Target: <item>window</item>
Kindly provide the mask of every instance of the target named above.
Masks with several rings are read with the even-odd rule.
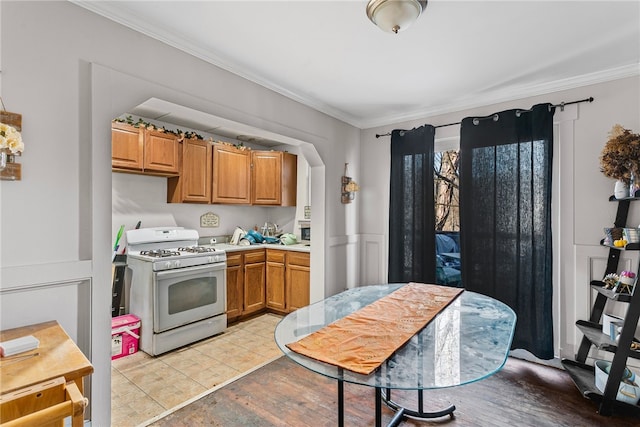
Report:
[[[436,141],[434,156],[434,199],[436,243],[436,283],[444,285],[461,287],[461,274],[459,234],[460,227],[459,204],[459,157],[459,138],[452,138],[446,140]]]

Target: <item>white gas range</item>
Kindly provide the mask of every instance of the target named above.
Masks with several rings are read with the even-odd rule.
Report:
[[[132,271],[129,312],[141,318],[141,330],[140,349],[148,354],[157,355],[222,332],[226,329],[226,254],[223,250],[212,247],[198,246],[198,231],[176,227],[157,227],[127,231],[127,265]]]

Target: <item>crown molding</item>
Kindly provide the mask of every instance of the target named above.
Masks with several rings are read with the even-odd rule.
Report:
[[[489,105],[512,101],[592,85],[625,78],[640,76],[640,64],[631,64],[623,66],[570,78],[534,85],[524,85],[503,91],[495,91],[489,94],[478,96],[472,100],[466,99],[461,101],[438,105],[408,113],[390,116],[383,116],[369,120],[360,120],[357,126],[361,129],[365,129],[396,124],[403,122],[428,118],[433,116],[482,107]]]
[[[175,34],[139,20],[130,18],[129,14],[124,10],[109,6],[109,2],[98,2],[83,0],[69,0],[70,2],[145,35],[200,59],[315,110],[360,129],[379,127],[459,111],[551,93],[634,76],[640,75],[640,63],[632,64],[541,84],[517,86],[508,90],[498,91],[468,99],[429,107],[402,114],[384,115],[373,118],[361,118],[315,99],[292,91],[244,68],[234,62],[213,54],[182,38],[177,39]]]
[[[358,118],[341,110],[334,108],[327,104],[306,96],[300,95],[257,74],[250,72],[236,63],[223,58],[203,49],[195,44],[181,38],[176,39],[176,34],[169,31],[164,31],[156,26],[142,22],[137,19],[131,19],[128,12],[106,5],[110,2],[96,2],[84,0],[69,0],[70,2],[133,30],[193,56],[265,88],[273,91],[322,113],[356,127],[358,122]]]

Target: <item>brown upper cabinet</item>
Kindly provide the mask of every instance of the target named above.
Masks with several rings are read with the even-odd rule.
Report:
[[[212,194],[211,201],[215,203],[238,204],[251,204],[250,194],[251,196],[250,187],[251,183],[250,176],[250,164],[251,160],[250,151],[246,150],[241,150],[229,145],[221,144],[213,144],[213,173]]]
[[[178,203],[182,202],[199,203],[211,203],[212,173],[212,146],[209,142],[198,139],[184,139],[182,146],[182,162],[181,173],[179,177],[172,177],[168,179],[168,202]]]
[[[229,145],[194,139],[183,141],[182,165],[180,177],[169,178],[167,201],[171,203],[208,203],[258,205],[295,206],[297,187],[297,156],[289,153],[274,151],[259,151],[241,150]]]
[[[119,172],[136,173],[165,176],[170,175],[175,175],[179,173],[180,156],[179,143],[174,135],[170,133],[138,128],[122,123],[112,123],[112,170]]]
[[[143,135],[138,128],[120,123],[112,123],[112,167],[114,170],[118,168],[142,170],[143,166],[143,144],[144,142]]]
[[[253,151],[251,154],[252,158],[251,187],[251,203],[256,205],[296,206],[297,179],[297,156],[289,153],[277,151]]]

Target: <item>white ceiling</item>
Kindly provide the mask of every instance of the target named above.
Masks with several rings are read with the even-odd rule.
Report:
[[[77,4],[264,86],[343,121],[363,129],[504,101],[640,74],[640,1],[481,1],[431,0],[423,14],[413,26],[397,35],[385,33],[373,25],[366,16],[366,0],[318,1],[305,0],[291,1],[93,1],[71,0]]]

